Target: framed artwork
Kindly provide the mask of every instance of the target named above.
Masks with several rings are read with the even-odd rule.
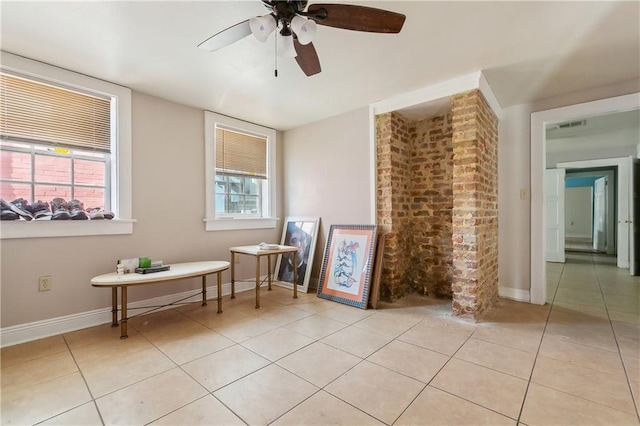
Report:
[[[317,217],[287,217],[284,224],[281,240],[282,245],[294,246],[298,247],[297,258],[298,263],[297,272],[297,280],[298,290],[306,293],[308,289],[315,250],[320,219]],[[293,288],[293,253],[287,253],[278,256],[276,263],[277,279],[283,287]]]
[[[327,299],[363,309],[367,308],[368,297],[376,242],[376,225],[331,225],[327,240],[318,287],[318,297]]]

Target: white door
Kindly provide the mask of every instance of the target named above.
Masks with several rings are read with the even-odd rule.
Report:
[[[547,169],[545,172],[544,187],[545,207],[545,235],[546,239],[545,250],[545,261],[565,263],[565,216],[564,218],[565,169]]]
[[[606,229],[607,231],[606,202],[606,193],[607,177],[602,177],[594,181],[593,223],[593,249],[603,252],[606,251],[607,240]]]
[[[638,159],[632,159],[631,163],[632,175],[630,189],[631,198],[630,203],[629,245],[629,255],[630,261],[629,267],[630,275],[635,275],[640,274],[640,188],[640,168]]]

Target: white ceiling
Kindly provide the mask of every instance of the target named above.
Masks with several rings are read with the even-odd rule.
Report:
[[[278,59],[278,77],[274,78],[274,45],[272,37],[264,45],[250,36],[211,54],[195,47],[211,35],[252,16],[265,14],[266,10],[260,1],[120,1],[40,2],[3,0],[0,4],[2,50],[120,84],[142,92],[194,107],[213,111],[281,130],[292,128],[477,71],[482,71],[502,107],[640,78],[640,2],[519,2],[337,1],[387,9],[406,14],[407,18],[402,33],[395,35],[362,33],[319,26],[315,41],[323,72],[306,78],[293,59]]]

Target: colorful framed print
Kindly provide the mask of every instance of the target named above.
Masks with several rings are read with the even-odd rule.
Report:
[[[281,241],[281,245],[295,246],[299,248],[297,255],[297,279],[298,291],[308,292],[308,289],[315,250],[320,219],[317,217],[287,217],[285,221]],[[278,255],[276,263],[277,284],[291,289],[293,285],[293,253]]]
[[[331,225],[325,249],[318,287],[318,297],[342,303],[366,310],[369,295],[369,291],[376,240],[376,225]]]

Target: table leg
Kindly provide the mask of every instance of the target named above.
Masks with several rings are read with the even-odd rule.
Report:
[[[267,255],[268,263],[268,291],[271,291],[272,289],[272,279],[271,270],[272,264],[271,259],[271,255]]]
[[[294,264],[293,273],[293,298],[297,298],[297,290],[298,286],[297,281],[297,252],[293,252],[293,266]]]
[[[260,308],[260,257],[256,255],[256,282],[255,286],[256,290],[256,304],[255,308],[258,309]]]
[[[222,313],[222,290],[221,275],[221,271],[217,271],[217,290],[218,308],[217,313]]]
[[[127,315],[127,286],[121,286],[121,305],[122,303],[121,312],[121,334],[120,339],[124,339],[128,337],[127,330],[127,324],[128,320]]]
[[[231,299],[235,299],[235,253],[231,251],[231,266],[230,264],[231,270]]]
[[[207,304],[207,299],[206,280],[206,275],[203,275],[202,278],[202,306],[206,306]]]
[[[117,299],[117,287],[112,287],[112,327],[117,327],[118,325],[117,312],[118,312]]]

